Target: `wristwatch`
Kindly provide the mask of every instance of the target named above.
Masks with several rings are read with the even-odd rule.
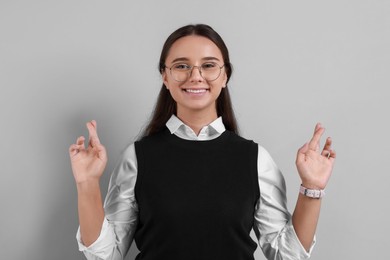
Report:
[[[300,193],[308,197],[318,199],[322,198],[325,194],[325,191],[323,190],[319,190],[309,189],[301,185],[300,188]]]

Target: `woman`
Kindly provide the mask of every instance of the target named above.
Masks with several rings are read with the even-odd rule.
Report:
[[[270,156],[264,148],[239,136],[227,86],[232,72],[228,51],[221,37],[209,26],[200,24],[182,27],[172,33],[164,44],[160,59],[159,69],[162,75],[163,83],[152,118],[141,139],[125,149],[111,177],[108,193],[103,207],[99,183],[107,162],[106,150],[99,140],[95,121],[88,122],[89,145],[86,149],[82,135],[69,149],[73,172],[77,186],[80,228],[77,235],[80,250],[90,259],[123,259],[134,239],[140,252],[135,259],[254,259],[253,254],[257,245],[250,237],[250,232],[253,227],[260,245],[267,259],[307,259],[315,242],[315,233],[324,189],[331,174],[336,154],[331,148],[332,141],[328,137],[322,151],[318,145],[325,128],[317,123],[312,139],[298,150],[296,164],[302,183],[293,216],[289,214],[286,207],[286,191],[283,177]]]

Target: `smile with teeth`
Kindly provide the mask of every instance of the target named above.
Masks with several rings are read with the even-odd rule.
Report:
[[[207,89],[184,89],[185,92],[199,94],[199,93],[203,93],[207,91]]]

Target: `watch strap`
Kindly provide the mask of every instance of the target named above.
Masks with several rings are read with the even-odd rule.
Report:
[[[300,193],[308,197],[318,199],[322,198],[325,194],[325,192],[324,190],[320,190],[310,189],[305,187],[301,185],[300,188]]]

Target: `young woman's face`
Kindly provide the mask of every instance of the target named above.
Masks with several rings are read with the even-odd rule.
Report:
[[[180,38],[172,45],[165,62],[166,67],[163,73],[163,82],[170,92],[177,105],[177,114],[196,112],[200,111],[208,113],[212,113],[216,115],[216,101],[222,89],[226,86],[227,76],[225,71],[223,58],[220,50],[213,42],[205,37],[192,35]],[[199,69],[202,66],[202,76]],[[214,79],[217,75],[219,77]]]

